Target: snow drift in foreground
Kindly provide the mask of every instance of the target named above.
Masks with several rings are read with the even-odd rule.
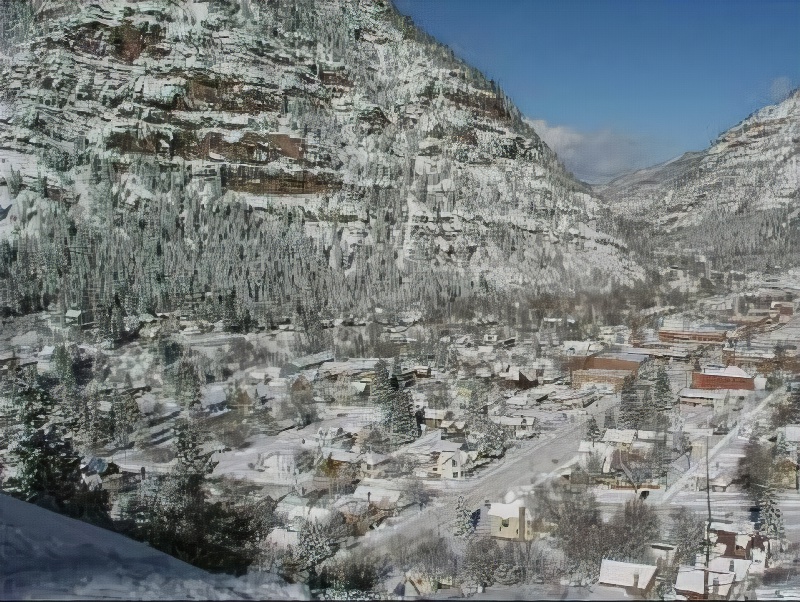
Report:
[[[239,578],[211,574],[121,535],[66,517],[4,495],[0,495],[0,599],[163,599],[307,599],[309,595],[305,587],[287,584],[271,573],[258,573]]]

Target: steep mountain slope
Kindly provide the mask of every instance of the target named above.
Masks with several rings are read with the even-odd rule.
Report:
[[[497,87],[417,29],[383,0],[185,0],[39,1],[25,42],[9,47],[0,82],[0,185],[0,207],[13,205],[0,230],[12,242],[0,256],[0,269],[11,283],[0,292],[0,303],[20,312],[52,303],[96,309],[106,316],[173,308],[192,302],[214,316],[232,314],[262,317],[289,304],[319,312],[369,308],[376,303],[401,307],[441,305],[454,299],[522,286],[533,293],[608,287],[642,277],[623,244],[588,227],[603,210],[583,185],[573,179]]]
[[[670,241],[680,246],[688,244],[714,252],[720,257],[738,256],[739,260],[751,263],[764,256],[795,257],[800,250],[798,227],[800,191],[800,89],[780,104],[763,108],[721,135],[710,148],[702,152],[688,153],[675,160],[622,177],[595,190],[608,202],[613,214],[637,222],[646,222],[652,226],[659,242]]]

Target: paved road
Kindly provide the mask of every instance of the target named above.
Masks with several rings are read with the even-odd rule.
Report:
[[[401,533],[407,537],[432,533],[451,534],[458,497],[463,494],[470,509],[477,509],[488,499],[494,502],[503,501],[509,491],[531,490],[533,484],[538,484],[552,477],[558,470],[575,461],[579,441],[583,438],[587,416],[577,416],[575,422],[571,422],[536,439],[518,442],[503,458],[480,470],[470,478],[460,481],[442,481],[437,484],[438,493],[434,502],[422,511],[410,509],[381,529],[369,532],[362,540],[365,546],[379,546],[391,535]],[[616,402],[612,399],[603,399],[587,409],[589,415],[601,415]]]

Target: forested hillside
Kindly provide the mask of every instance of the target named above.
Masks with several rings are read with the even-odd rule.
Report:
[[[606,200],[612,213],[621,225],[620,236],[642,237],[650,248],[693,248],[701,250],[717,261],[721,268],[748,269],[763,269],[766,264],[797,264],[800,260],[800,113],[800,91],[796,91],[781,103],[763,108],[721,135],[710,148],[702,152],[688,153],[672,161],[625,176],[595,190]]]
[[[521,290],[532,296],[630,285],[644,277],[623,244],[593,228],[603,210],[585,187],[571,177],[499,88],[420,31],[384,0],[243,0],[126,2],[109,0],[90,3],[62,1],[5,4],[0,115],[0,304],[8,314],[79,307],[112,336],[125,329],[125,320],[145,312],[185,310],[211,320],[225,319],[236,330],[291,314],[306,322],[381,308],[436,313],[471,312],[476,299],[505,299]]]

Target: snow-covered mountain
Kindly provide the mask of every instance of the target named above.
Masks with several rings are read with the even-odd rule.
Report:
[[[399,287],[420,287],[435,275],[459,294],[479,285],[553,292],[573,288],[605,288],[642,277],[624,244],[594,229],[594,221],[604,210],[586,187],[571,176],[495,84],[453,56],[383,0],[201,0],[95,1],[50,0],[37,3],[37,16],[24,43],[7,48],[0,88],[0,207],[14,206],[0,225],[0,236],[11,237],[15,231],[37,232],[59,239],[69,223],[71,245],[89,226],[145,258],[170,257],[188,289],[216,292],[220,281],[190,263],[222,241],[251,280],[234,282],[238,300],[253,294],[253,279],[277,280],[233,233],[210,233],[203,214],[237,202],[258,209],[259,220],[284,225],[287,208],[302,208],[302,230],[325,268],[357,281],[379,272]],[[109,278],[134,271],[117,252],[107,258]],[[148,230],[153,220],[162,220],[159,228]],[[140,221],[146,236],[135,232]]]
[[[594,190],[607,201],[614,215],[650,224],[657,235],[667,235],[667,239],[716,249],[719,254],[737,253],[737,237],[739,254],[756,254],[766,249],[780,253],[800,251],[797,238],[800,194],[800,89],[781,103],[763,108],[723,134],[706,151],[689,153],[671,161],[624,176]]]
[[[213,575],[123,536],[49,511],[34,505],[0,494],[0,595],[3,600],[32,599],[117,599],[140,600],[185,599],[308,599],[309,593],[303,586],[287,584],[275,575],[260,573],[238,578],[225,575]]]

